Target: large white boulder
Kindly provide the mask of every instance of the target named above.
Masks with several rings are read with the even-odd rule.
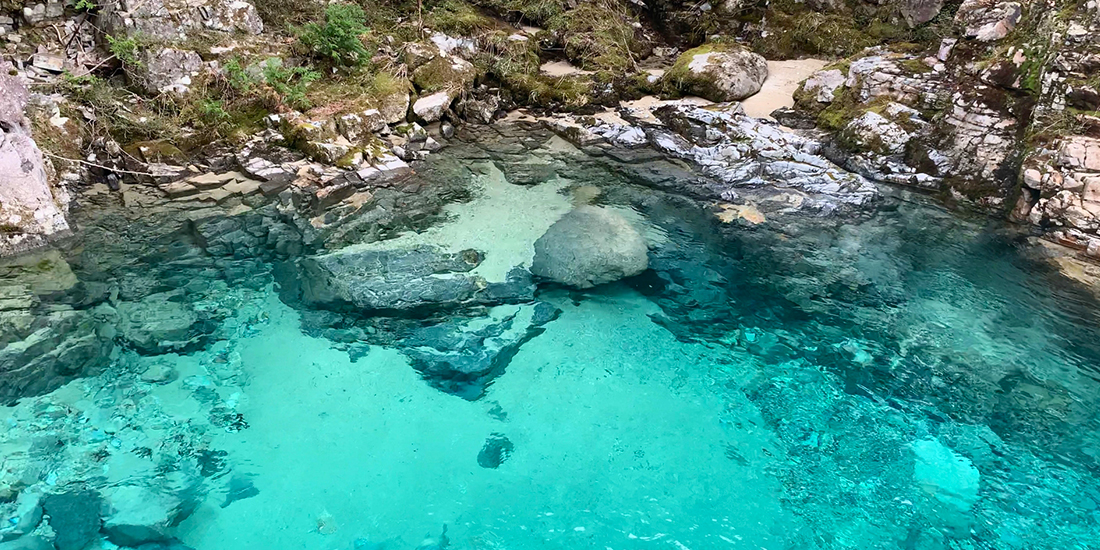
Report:
[[[664,74],[664,80],[684,93],[697,95],[715,102],[738,101],[758,93],[768,75],[767,61],[761,56],[739,46],[726,44],[707,44],[687,51],[681,55],[671,69]]]

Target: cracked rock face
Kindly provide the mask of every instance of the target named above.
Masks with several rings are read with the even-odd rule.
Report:
[[[263,32],[263,24],[253,4],[240,0],[121,0],[104,4],[101,15],[106,30],[117,35],[139,34],[158,40],[184,39],[189,31],[208,30],[226,32],[238,32],[255,35]]]
[[[65,217],[65,196],[59,192],[57,197],[47,178],[43,155],[30,135],[29,124],[22,113],[29,94],[19,78],[9,75],[7,63],[0,67],[0,256],[10,255],[43,246],[50,237],[69,233],[69,227]]]

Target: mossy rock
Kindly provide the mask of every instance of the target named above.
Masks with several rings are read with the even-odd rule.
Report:
[[[412,76],[412,83],[423,93],[431,93],[443,90],[462,90],[472,85],[477,75],[477,69],[469,62],[455,56],[439,56],[416,69]]]
[[[767,62],[763,57],[737,45],[721,43],[710,43],[684,52],[664,75],[663,80],[666,84],[685,94],[693,94],[717,102],[742,100],[753,95],[759,91],[768,74]]]
[[[132,143],[124,147],[124,150],[133,157],[141,159],[147,163],[183,164],[187,162],[187,158],[183,151],[174,144],[165,139],[159,139]]]
[[[593,93],[594,83],[590,75],[575,75],[564,77],[552,77],[544,75],[514,74],[505,77],[503,84],[512,94],[515,103],[536,107],[572,111],[580,110],[590,105]]]

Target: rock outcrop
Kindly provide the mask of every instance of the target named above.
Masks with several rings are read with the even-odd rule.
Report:
[[[30,134],[29,122],[24,115],[28,93],[23,83],[9,72],[11,68],[7,63],[0,63],[0,256],[26,251],[46,244],[49,239],[69,234],[69,226],[65,216],[68,198],[65,193],[51,185],[48,179],[43,155]]]
[[[117,36],[143,35],[149,39],[167,41],[186,39],[191,32],[207,30],[258,35],[263,31],[263,23],[253,3],[241,0],[121,0],[117,2],[104,3],[100,16],[106,31]]]

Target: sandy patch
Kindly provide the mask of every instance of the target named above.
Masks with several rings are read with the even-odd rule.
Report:
[[[565,61],[551,61],[540,66],[540,73],[546,75],[555,77],[575,75],[587,75],[594,73],[591,71],[583,70]]]
[[[801,59],[803,60],[768,61],[769,75],[759,93],[747,99],[742,102],[746,114],[755,118],[762,118],[767,117],[775,110],[782,107],[790,107],[794,105],[793,94],[797,89],[800,83],[816,71],[827,65],[827,61],[815,59]]]

